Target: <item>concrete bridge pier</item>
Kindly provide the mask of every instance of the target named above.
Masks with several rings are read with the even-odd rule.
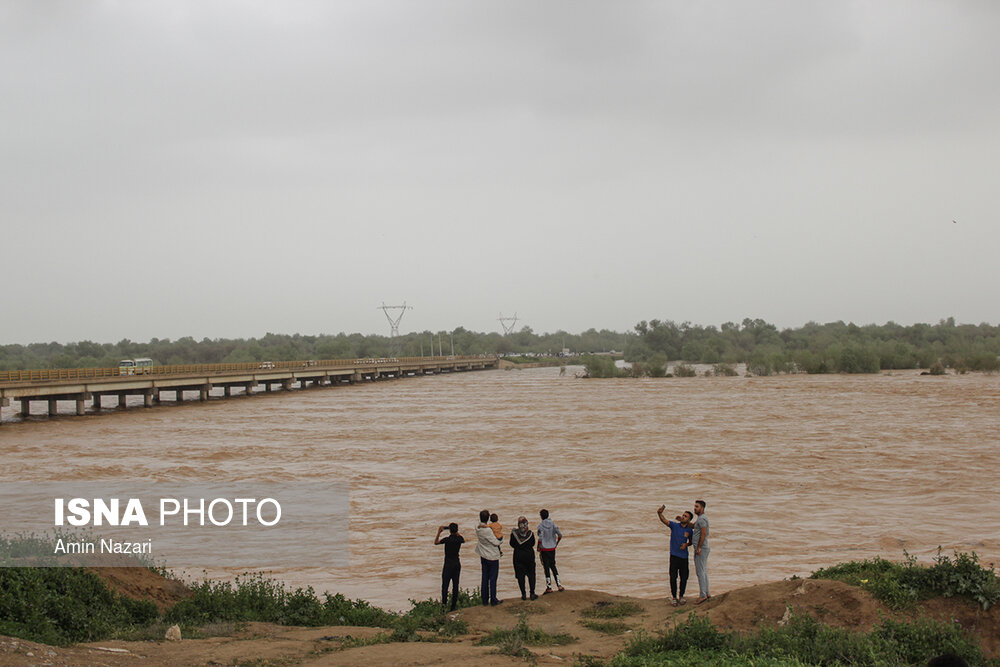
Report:
[[[225,385],[224,388],[224,397],[227,398],[231,397],[231,385]]]
[[[183,389],[177,389],[175,392],[175,400],[178,404],[179,403],[183,402]]]
[[[245,395],[250,396],[252,396],[254,392],[253,391],[254,383],[252,382],[247,382],[245,385]]]
[[[143,393],[144,407],[152,407],[154,399],[154,393],[152,390],[148,390]]]
[[[199,400],[203,402],[208,400],[209,396],[209,392],[212,386],[207,384],[202,386],[199,390]]]
[[[127,406],[127,395],[123,392],[118,394],[118,407],[124,410]]]
[[[57,414],[57,399],[48,399],[48,415],[53,416]]]
[[[101,393],[93,393],[93,398],[92,407],[95,412],[100,412],[102,407],[101,402]]]
[[[20,414],[25,418],[30,416],[30,400],[22,398],[20,401]]]
[[[76,400],[76,415],[81,416],[85,414],[85,400],[84,395],[80,395]]]

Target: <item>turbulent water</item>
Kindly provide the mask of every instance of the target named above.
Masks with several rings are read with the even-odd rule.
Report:
[[[652,597],[666,596],[666,534],[655,512],[664,503],[671,517],[704,497],[711,522],[711,592],[798,575],[844,560],[873,557],[902,558],[904,550],[927,562],[938,549],[976,551],[984,561],[1000,563],[1000,419],[1000,377],[977,374],[924,378],[913,372],[874,376],[804,376],[622,380],[585,380],[547,369],[471,372],[218,401],[112,411],[105,415],[12,421],[13,408],[5,408],[0,437],[0,481],[84,480],[217,481],[340,479],[351,484],[350,569],[273,570],[280,579],[396,607],[438,592],[442,549],[431,545],[437,525],[455,520],[470,539],[481,508],[497,511],[508,530],[523,513],[536,525],[538,508],[547,507],[565,535],[557,557],[565,586]],[[478,584],[479,564],[470,544],[463,549],[463,588]],[[500,576],[500,597],[517,593],[506,548]],[[698,591],[693,575],[689,595]]]

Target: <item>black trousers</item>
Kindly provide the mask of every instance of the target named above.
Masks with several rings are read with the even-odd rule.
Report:
[[[457,604],[461,566],[460,562],[451,563],[446,561],[442,571],[442,605],[446,605],[448,601],[448,593],[449,583],[451,584],[452,592],[450,609],[455,611]]]
[[[555,550],[549,551],[540,551],[539,554],[543,567],[546,580],[548,582],[550,578],[550,572],[558,581],[558,573],[555,560]]]
[[[671,554],[669,564],[669,572],[671,593],[673,598],[678,598],[678,574],[680,579],[679,592],[679,597],[685,596],[686,585],[689,577],[689,559],[676,556]]]
[[[524,562],[513,561],[514,573],[518,583],[522,598],[526,597],[526,593],[525,580],[527,580],[529,586],[530,594],[535,595],[536,577],[536,564],[533,559],[530,563]]]

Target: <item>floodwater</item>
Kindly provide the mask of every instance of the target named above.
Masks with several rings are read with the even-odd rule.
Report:
[[[648,597],[667,596],[665,528],[656,519],[656,507],[666,503],[670,518],[703,497],[711,523],[710,573],[714,595],[736,587],[782,579],[846,560],[879,556],[901,560],[905,551],[929,562],[939,549],[977,552],[984,562],[1000,562],[1000,376],[976,374],[923,377],[912,371],[874,376],[806,376],[582,380],[553,368],[451,374],[181,405],[106,411],[106,415],[11,421],[13,408],[5,408],[0,437],[0,481],[113,480],[184,482],[342,480],[351,485],[350,568],[273,569],[278,578],[398,608],[438,592],[442,548],[431,545],[437,526],[454,520],[472,541],[479,508],[495,510],[508,530],[523,513],[536,525],[538,508],[547,507],[566,536],[557,554],[564,585]],[[463,588],[479,583],[478,560],[470,545],[463,548]],[[518,594],[506,548],[499,585],[501,597]],[[693,572],[688,595],[698,594]]]

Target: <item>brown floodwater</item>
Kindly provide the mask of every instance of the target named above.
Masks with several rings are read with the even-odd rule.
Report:
[[[929,562],[939,549],[977,552],[984,562],[1000,562],[1000,419],[1000,376],[976,374],[923,377],[911,371],[883,375],[585,380],[544,368],[453,374],[145,409],[109,410],[105,415],[16,421],[7,407],[0,433],[0,481],[99,480],[110,479],[171,482],[340,479],[350,483],[350,568],[273,569],[276,576],[294,585],[308,585],[398,608],[438,592],[442,550],[432,545],[436,526],[455,520],[472,539],[479,508],[495,510],[508,530],[523,513],[536,525],[538,508],[547,507],[565,535],[557,557],[565,586],[649,597],[666,596],[667,537],[655,509],[665,503],[670,517],[704,497],[711,522],[710,576],[714,595],[741,586],[808,574],[818,567],[876,555],[901,560],[905,551]],[[463,588],[479,583],[478,559],[469,545],[463,549]],[[506,552],[501,566],[500,593],[512,598],[517,591]],[[693,576],[688,595],[698,593]]]

